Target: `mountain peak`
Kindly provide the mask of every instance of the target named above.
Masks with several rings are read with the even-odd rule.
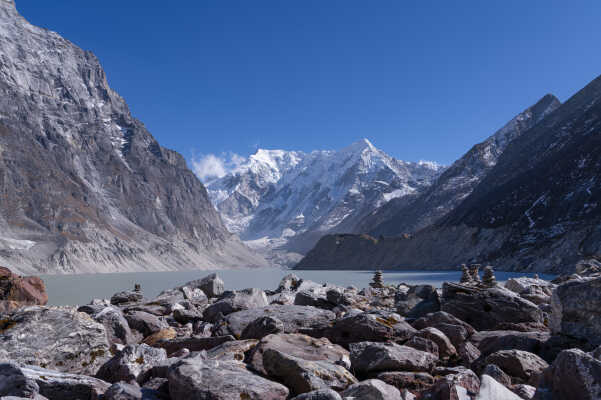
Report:
[[[358,153],[362,152],[365,150],[369,150],[374,151],[378,149],[366,138],[364,138],[355,142],[354,142],[345,148],[340,151],[343,152]]]

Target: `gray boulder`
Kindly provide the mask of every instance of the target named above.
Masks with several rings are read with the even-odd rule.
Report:
[[[379,373],[374,377],[384,382],[395,387],[400,390],[407,389],[415,392],[427,389],[434,384],[434,377],[428,373],[424,372],[409,372],[393,371],[391,372],[385,372]]]
[[[215,322],[221,317],[239,311],[259,308],[267,306],[269,303],[266,295],[264,291],[256,288],[251,288],[238,291],[224,293],[219,300],[205,309],[203,314],[204,320],[211,322]]]
[[[448,374],[436,381],[434,385],[422,394],[424,399],[440,399],[442,400],[463,399],[467,400],[473,398],[480,390],[480,380],[474,372],[468,369],[460,368],[456,373]]]
[[[257,319],[252,322],[246,327],[242,333],[241,338],[244,339],[261,339],[267,335],[280,333],[284,331],[284,326],[283,322],[276,318],[269,316],[265,316]]]
[[[143,301],[144,298],[142,293],[135,291],[130,290],[126,291],[118,292],[111,297],[110,302],[112,305],[116,305],[121,306],[133,303],[137,303]]]
[[[499,286],[487,288],[444,282],[443,289],[442,310],[449,313],[471,325],[477,330],[491,330],[504,323],[543,323],[543,313],[537,305],[522,298],[514,292]]]
[[[63,373],[33,366],[18,366],[15,364],[0,364],[0,393],[6,382],[27,382],[27,391],[36,386],[31,385],[32,382],[37,385],[40,395],[52,400],[98,399],[107,389],[111,385],[98,379],[83,375]],[[33,395],[28,395],[29,398],[35,398],[35,391]],[[27,392],[23,392],[17,396],[25,395]]]
[[[546,393],[550,394],[552,399],[560,399],[598,400],[601,392],[601,360],[595,358],[590,354],[584,352],[578,349],[571,349],[560,352],[549,370],[545,372],[544,381],[538,389],[537,395]]]
[[[397,312],[401,315],[411,318],[419,318],[430,313],[440,311],[441,307],[440,299],[436,288],[430,285],[415,285],[417,286],[412,286],[406,291],[398,291],[395,298],[395,304]]]
[[[445,334],[439,330],[435,328],[431,327],[427,327],[422,329],[415,334],[415,336],[424,338],[430,340],[436,344],[438,348],[439,352],[439,356],[442,358],[448,358],[457,356],[457,352],[456,349]]]
[[[106,392],[104,396],[104,400],[158,400],[161,398],[158,392],[152,390],[141,388],[138,386],[120,382],[112,385]]]
[[[13,360],[21,364],[35,365],[60,371],[81,374],[92,374],[110,358],[109,344],[104,326],[94,320],[88,315],[77,311],[72,307],[47,307],[33,306],[24,308],[3,316],[3,327],[0,331],[0,358]]]
[[[285,354],[273,349],[268,349],[264,351],[262,359],[263,367],[266,372],[268,377],[283,383],[291,390],[292,394],[300,394],[316,390],[329,388],[339,391],[343,390],[350,385],[357,382],[356,378],[347,370],[343,367],[327,361],[311,361]]]
[[[78,311],[88,313],[96,321],[104,325],[109,343],[112,344],[121,344],[125,345],[133,343],[136,341],[134,336],[132,333],[128,323],[120,309],[112,306],[103,307],[97,310],[97,312],[90,313],[90,307],[79,307]]]
[[[326,338],[314,338],[306,335],[298,334],[274,334],[262,338],[252,353],[250,361],[251,367],[258,372],[263,374],[267,374],[263,364],[264,353],[268,350],[275,350],[281,353],[305,360],[310,361],[324,361],[350,368],[350,363],[349,352],[340,346],[333,344]]]
[[[401,394],[397,388],[377,379],[368,379],[370,380],[363,381],[350,386],[340,394],[344,398],[352,398],[366,400],[401,400]]]
[[[480,351],[483,355],[488,355],[500,350],[518,350],[527,351],[532,353],[536,353],[545,346],[545,344],[549,339],[551,335],[547,332],[531,332],[509,331],[482,331],[476,333],[470,337],[470,342],[477,346]]]
[[[282,321],[285,333],[296,333],[302,330],[309,331],[316,328],[325,326],[335,319],[335,314],[329,311],[307,306],[283,305],[270,305],[270,306],[236,312],[228,315],[224,319],[219,322],[220,326],[216,331],[218,334],[225,335],[230,334],[236,337],[241,337],[244,330],[248,325],[260,317],[269,316]]]
[[[494,379],[498,382],[509,388],[510,388],[512,384],[511,377],[495,364],[487,364],[481,373],[487,375]]]
[[[363,342],[359,343],[354,343],[350,345],[351,368],[359,373],[372,373],[388,371],[431,371],[438,359],[434,355],[413,348],[392,343],[368,342]]]
[[[541,358],[535,354],[519,350],[502,350],[487,356],[485,360],[486,364],[492,364],[496,365],[509,375],[519,380],[514,383],[524,383],[532,381],[536,383],[536,380],[549,365]]]
[[[133,310],[126,313],[124,316],[128,323],[131,329],[133,329],[141,333],[145,337],[149,336],[162,330],[168,328],[168,324],[155,315],[144,311],[139,311]]]
[[[167,359],[167,354],[165,350],[152,347],[144,344],[138,345],[129,345],[119,352],[98,370],[96,377],[110,383],[114,383],[122,381],[128,383],[137,381],[141,384],[141,379],[145,373],[155,366],[163,362]]]
[[[234,337],[230,335],[224,336],[202,337],[182,337],[158,340],[154,345],[155,347],[159,347],[166,350],[168,356],[172,356],[175,353],[183,349],[187,349],[192,352],[206,350],[213,348],[229,341],[235,341]]]
[[[439,349],[437,344],[433,341],[427,338],[418,336],[414,336],[404,343],[404,345],[412,348],[430,353],[439,358]]]
[[[248,340],[244,340],[228,341],[207,351],[206,354],[206,358],[210,359],[219,360],[244,361],[249,353],[252,352],[259,342],[258,340],[250,339]]]
[[[552,301],[551,328],[554,333],[580,339],[587,340],[591,346],[597,346],[601,344],[601,277],[593,279],[567,282],[557,287],[552,296]]]
[[[221,296],[224,292],[225,285],[223,281],[217,274],[213,273],[213,274],[207,276],[198,281],[189,282],[186,286],[196,287],[200,289],[205,293],[207,297],[212,298]]]
[[[253,374],[247,370],[243,363],[232,361],[203,360],[196,359],[185,359],[178,362],[171,367],[168,374],[169,392],[172,400],[208,399],[221,400],[284,400],[288,398],[289,391],[285,386]]]

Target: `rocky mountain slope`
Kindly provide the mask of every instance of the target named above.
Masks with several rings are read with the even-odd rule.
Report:
[[[134,270],[155,270],[263,264],[263,260],[232,237],[211,205],[204,187],[189,169],[180,155],[159,145],[140,121],[132,117],[125,101],[109,87],[105,74],[97,58],[90,52],[82,50],[53,32],[33,26],[19,15],[12,0],[0,0],[0,141],[0,263],[22,272],[50,273],[95,272]]]
[[[410,202],[395,199],[379,208],[363,220],[355,230],[360,233],[367,232],[373,235],[393,236],[417,231],[435,222],[457,206],[467,197],[496,164],[498,159],[509,143],[531,128],[560,106],[559,100],[554,95],[546,95],[535,104],[517,115],[504,126],[483,142],[476,145],[446,170],[435,183]]]
[[[396,160],[373,146],[368,140],[364,139],[338,151],[290,152],[278,150],[259,150],[233,172],[207,185],[210,196],[231,230],[238,233],[245,240],[276,239],[288,249],[300,252],[310,249],[323,234],[331,232],[347,232],[353,230],[358,221],[381,205],[395,198],[401,198],[418,193],[431,184],[443,167],[429,162],[412,163]]]
[[[601,142],[601,77],[599,77],[530,129],[509,143],[496,164],[470,195],[443,219],[411,236],[379,239],[364,235],[325,236],[298,266],[302,268],[322,266],[364,268],[413,267],[448,268],[464,262],[474,261],[492,263],[504,269],[556,272],[569,271],[580,258],[601,256],[600,203],[599,175]]]

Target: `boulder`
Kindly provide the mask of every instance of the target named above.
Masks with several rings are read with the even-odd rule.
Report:
[[[600,398],[601,388],[601,360],[595,358],[590,354],[584,352],[578,349],[571,349],[560,352],[550,368],[545,374],[545,378],[543,384],[539,387],[537,392],[547,392],[551,394],[553,399],[565,399],[596,400]]]
[[[536,383],[536,380],[549,365],[541,358],[535,354],[519,350],[502,350],[488,355],[485,360],[486,364],[492,364],[496,365],[513,378],[517,378],[519,380],[513,383],[524,383],[532,381]]]
[[[217,302],[214,303],[205,309],[203,313],[204,320],[211,322],[215,322],[221,317],[238,311],[255,309],[267,306],[269,303],[266,295],[264,291],[256,288],[251,288],[238,291],[224,293]]]
[[[119,308],[113,306],[101,307],[100,309],[87,306],[83,306],[78,309],[78,311],[87,313],[96,321],[104,325],[109,343],[112,344],[121,344],[125,345],[135,343],[136,339],[132,333],[128,323]]]
[[[417,335],[412,337],[407,341],[403,345],[414,348],[418,350],[424,351],[432,354],[438,358],[440,357],[438,345],[433,341],[427,338],[418,336]]]
[[[217,274],[213,273],[213,274],[207,276],[198,281],[188,282],[187,286],[200,288],[204,292],[207,297],[212,298],[219,297],[224,293],[225,287],[224,283],[221,279]]]
[[[278,319],[274,317],[269,316],[265,316],[257,319],[252,322],[246,327],[242,333],[241,338],[244,339],[261,339],[267,335],[280,333],[284,331],[284,326],[283,322]]]
[[[234,337],[230,335],[224,336],[202,337],[184,337],[160,340],[155,343],[153,347],[159,347],[166,350],[166,351],[169,356],[183,349],[187,349],[193,352],[196,351],[208,350],[229,341],[235,341]]]
[[[504,372],[501,368],[494,364],[488,364],[483,368],[482,374],[488,375],[494,379],[498,382],[509,388],[510,388],[512,384],[511,377]]]
[[[411,286],[407,291],[399,290],[395,297],[395,304],[397,312],[401,315],[416,319],[426,315],[429,313],[440,311],[441,307],[440,298],[436,289],[430,285],[419,285],[415,286]]]
[[[325,361],[348,367],[350,367],[350,363],[349,352],[340,346],[333,344],[326,338],[314,338],[306,335],[298,334],[273,334],[262,338],[252,353],[250,360],[251,367],[258,372],[262,374],[266,374],[263,364],[263,357],[265,352],[270,349],[279,351],[281,353],[309,361]]]
[[[3,316],[0,320],[0,359],[10,359],[22,364],[34,365],[59,371],[80,374],[93,374],[110,357],[109,344],[104,326],[94,320],[88,315],[77,311],[72,307],[53,307],[29,306]]]
[[[184,325],[188,323],[194,323],[198,321],[202,321],[203,317],[203,313],[195,308],[189,309],[175,309],[173,312],[173,318],[179,323]]]
[[[161,399],[160,395],[157,391],[141,388],[135,385],[131,385],[126,383],[120,382],[112,385],[106,392],[104,396],[104,400],[157,400]]]
[[[458,346],[457,350],[459,357],[466,365],[470,365],[479,358],[481,357],[481,353],[478,348],[474,346],[471,342],[468,341],[463,343]]]
[[[537,305],[522,298],[514,292],[498,286],[487,288],[444,282],[443,290],[442,310],[449,313],[473,326],[476,330],[492,330],[502,323],[543,323],[543,313]]]
[[[471,370],[463,368],[453,374],[448,374],[435,382],[433,386],[432,386],[422,394],[423,398],[430,399],[452,400],[453,399],[465,399],[467,400],[473,398],[480,391],[480,381],[477,375]]]
[[[307,331],[327,325],[335,319],[335,314],[329,311],[307,306],[281,305],[270,305],[270,306],[236,312],[228,315],[219,322],[219,327],[215,331],[219,334],[224,335],[230,334],[238,338],[241,337],[244,330],[250,323],[263,316],[270,316],[280,320],[284,325],[284,333],[296,333],[302,330]]]
[[[263,352],[262,363],[268,377],[283,383],[291,390],[292,394],[300,394],[320,389],[325,389],[329,388],[338,391],[343,390],[352,384],[357,382],[356,378],[347,370],[343,367],[327,361],[311,361],[285,354],[279,351],[272,349],[268,349]]]
[[[491,377],[487,375],[482,375],[480,379],[480,390],[477,396],[476,395],[476,400],[522,400],[522,399],[503,385],[495,380]]]
[[[394,371],[390,372],[385,372],[379,373],[374,377],[386,383],[395,387],[400,390],[404,389],[408,389],[412,391],[422,391],[431,387],[434,383],[434,377],[428,373],[424,372],[409,372]]]
[[[136,382],[141,383],[141,379],[145,373],[155,366],[158,365],[167,359],[167,354],[165,350],[152,347],[144,344],[138,345],[128,345],[102,366],[97,373],[96,377],[110,383],[122,382]]]
[[[437,345],[439,352],[439,356],[442,358],[449,358],[457,356],[457,352],[455,348],[446,335],[439,330],[435,328],[431,327],[427,327],[422,329],[415,334],[415,336],[420,337],[431,340],[433,342]]]
[[[195,358],[180,360],[170,368],[168,373],[169,391],[172,400],[208,399],[229,400],[284,400],[288,398],[289,391],[286,387],[278,383],[263,378],[248,371],[243,363],[234,361],[202,360]]]
[[[113,305],[122,306],[142,302],[144,299],[142,292],[131,290],[127,290],[129,291],[124,291],[116,293],[111,297],[110,302]]]
[[[536,394],[537,389],[533,386],[528,385],[524,384],[517,384],[519,385],[515,385],[510,389],[521,398],[526,400],[530,400],[533,399]]]
[[[579,281],[571,281],[558,286],[553,293],[551,302],[552,308],[551,321],[551,328],[554,333],[585,340],[588,340],[591,346],[597,346],[601,344],[601,277]]]
[[[39,394],[49,399],[56,400],[89,399],[93,400],[98,399],[107,389],[111,385],[98,379],[83,375],[64,373],[28,365],[22,366],[18,366],[15,364],[0,364],[0,393],[5,382],[18,381],[27,382],[27,387],[32,388],[31,383],[38,386]]]
[[[528,291],[533,288],[541,291],[548,296],[550,296],[556,285],[555,286],[552,282],[541,279],[522,277],[517,278],[511,278],[506,281],[504,287],[518,294],[521,294]]]
[[[482,331],[476,333],[470,337],[470,342],[477,346],[480,351],[483,355],[488,355],[500,350],[518,350],[527,351],[533,353],[538,353],[549,339],[551,335],[547,332],[531,332],[509,331]]]
[[[377,379],[368,379],[370,380],[363,381],[350,386],[340,394],[344,398],[349,398],[371,400],[401,400],[401,394],[397,388]]]
[[[252,352],[259,342],[258,340],[252,339],[246,340],[228,341],[207,351],[206,354],[206,358],[210,359],[219,360],[244,361],[249,353]]]
[[[424,352],[413,348],[392,343],[370,342],[351,343],[350,350],[351,368],[358,373],[372,373],[390,371],[409,371],[414,372],[423,371],[427,372],[431,370],[439,359],[430,353]]]
[[[336,391],[329,389],[321,389],[323,390],[318,390],[305,393],[295,397],[291,400],[343,400],[340,396]]]
[[[0,267],[0,313],[4,313],[12,311],[24,306],[31,305],[46,305],[48,300],[45,285],[41,278],[35,276],[23,277],[13,273],[8,268]]]
[[[169,328],[165,328],[147,337],[143,341],[143,343],[152,346],[156,346],[158,342],[174,339],[177,337],[177,331],[170,327]]]
[[[135,330],[141,333],[145,337],[149,336],[160,331],[160,330],[168,328],[168,324],[162,320],[157,316],[147,312],[141,311],[134,311],[127,312],[124,316],[127,321],[130,328]]]
[[[385,341],[389,340],[398,341],[405,341],[417,331],[396,313],[362,313],[353,315],[334,321],[331,325],[319,330],[315,330],[311,335],[315,335],[319,337],[326,337],[334,343],[346,346],[352,343],[367,341]]]

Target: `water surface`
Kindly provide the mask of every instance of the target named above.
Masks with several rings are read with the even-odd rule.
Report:
[[[349,271],[331,270],[309,271],[292,271],[285,269],[268,268],[264,269],[239,269],[235,270],[155,272],[67,275],[42,275],[46,285],[50,305],[80,305],[89,303],[92,298],[110,298],[114,293],[133,288],[135,283],[141,284],[145,297],[152,298],[164,290],[172,288],[215,272],[224,280],[226,289],[233,290],[253,287],[264,289],[276,289],[282,277],[292,272],[302,278],[322,283],[330,283],[345,287],[352,285],[360,288],[367,287],[373,275],[373,271]],[[402,282],[410,284],[428,284],[439,287],[446,281],[458,281],[462,271],[425,271],[384,271],[384,283],[397,285]],[[504,272],[494,272],[498,280],[502,282],[512,277],[523,276],[531,276],[535,274]],[[552,280],[553,276],[541,274],[541,278]]]

